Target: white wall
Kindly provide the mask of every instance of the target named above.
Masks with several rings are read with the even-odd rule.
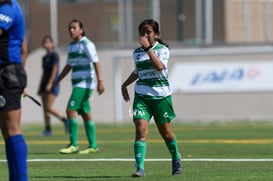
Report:
[[[253,119],[273,119],[273,92],[242,92],[238,93],[219,93],[207,94],[203,93],[195,94],[173,94],[174,107],[177,115],[176,120],[184,121],[189,120],[203,121],[208,120],[230,120]],[[100,58],[106,92],[100,97],[95,91],[91,99],[91,105],[94,119],[96,122],[111,123],[115,123],[114,94],[114,87],[113,82],[114,78],[113,65],[113,57],[122,54],[130,55],[133,50],[98,50],[98,54]],[[271,47],[261,48],[260,51],[265,53],[254,52],[250,48],[248,53],[240,54],[235,53],[231,54],[213,55],[204,54],[201,56],[194,53],[193,49],[187,49],[188,52],[193,51],[192,55],[176,57],[171,57],[169,65],[169,69],[170,75],[175,62],[207,62],[232,61],[236,64],[235,60],[246,61],[273,60],[273,53],[270,51]],[[38,49],[29,55],[26,69],[28,74],[28,85],[27,92],[38,99],[37,92],[41,75],[41,56],[45,53],[42,49]],[[43,120],[42,109],[26,98],[23,101],[23,109],[22,122],[33,122],[42,123]],[[65,114],[65,110],[67,101],[71,92],[70,76],[67,76],[61,83],[61,89],[59,97],[56,100],[54,107]],[[132,58],[125,58],[121,60],[122,76],[122,81],[128,76],[133,69],[133,62]],[[121,105],[123,116],[125,122],[131,122],[128,111],[132,103],[125,103],[123,100]],[[61,57],[61,67],[63,67],[66,61],[66,56],[65,51],[59,50]],[[184,52],[186,49],[171,49],[171,52]],[[133,84],[129,88],[132,101],[133,99]],[[55,119],[53,119],[54,124],[59,122]],[[212,53],[217,50],[211,49]],[[228,48],[223,51],[229,51]],[[233,50],[237,50],[235,47]]]

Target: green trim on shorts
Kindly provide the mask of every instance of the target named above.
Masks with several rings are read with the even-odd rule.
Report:
[[[135,95],[135,96],[133,104],[133,116],[134,120],[137,119],[142,119],[147,120],[149,123],[151,119],[153,116],[156,124],[164,124],[170,122],[174,117],[175,119],[176,115],[173,108],[172,97],[168,96],[162,99],[158,100],[148,100],[136,94]]]
[[[91,94],[92,96],[93,90],[91,89],[87,89],[78,87],[74,87],[76,88],[73,88],[72,93],[70,97],[67,105],[67,109],[73,110],[78,112],[78,114],[86,114],[91,112],[90,100]]]

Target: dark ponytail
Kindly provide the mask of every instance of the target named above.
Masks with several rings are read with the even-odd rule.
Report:
[[[157,41],[162,44],[166,46],[166,47],[170,49],[170,48],[167,42],[163,41],[161,38],[157,38]]]

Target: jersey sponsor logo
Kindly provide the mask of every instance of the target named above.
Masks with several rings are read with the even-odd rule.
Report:
[[[156,74],[154,70],[150,70],[152,71],[143,71],[139,72],[139,77],[141,78],[145,78],[145,77],[149,78],[153,78],[156,77]]]
[[[146,113],[140,110],[136,109],[133,111],[133,115],[136,116],[144,116],[145,114]]]
[[[12,18],[11,18],[8,16],[4,14],[0,13],[0,22],[3,22],[8,23],[12,22]]]
[[[139,61],[149,60],[150,58],[148,54],[144,52],[139,52],[141,53],[136,54],[136,58],[138,62]]]

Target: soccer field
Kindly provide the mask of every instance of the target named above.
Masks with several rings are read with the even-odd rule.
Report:
[[[273,180],[273,122],[253,122],[241,121],[243,122],[211,123],[206,124],[198,123],[173,123],[173,129],[176,134],[182,156],[183,172],[180,176],[172,177],[170,156],[164,143],[158,133],[154,124],[150,124],[145,167],[146,176],[140,180],[159,181],[173,180],[190,181],[230,181],[234,180],[251,181]],[[57,124],[53,126],[53,136],[49,137],[43,137],[39,136],[42,129],[42,125],[38,125],[28,124],[23,126],[24,133],[28,144],[28,151],[29,181],[76,181],[99,180],[120,180],[118,181],[137,180],[129,176],[135,171],[133,155],[134,124],[118,125],[97,124],[97,138],[100,151],[97,153],[86,155],[73,154],[71,155],[63,155],[58,153],[58,150],[68,144],[68,136],[64,134],[62,126]],[[7,167],[5,159],[5,151],[2,136],[0,142],[0,181],[8,181],[8,176]],[[80,125],[79,137],[80,149],[87,147],[87,143],[83,126]]]

